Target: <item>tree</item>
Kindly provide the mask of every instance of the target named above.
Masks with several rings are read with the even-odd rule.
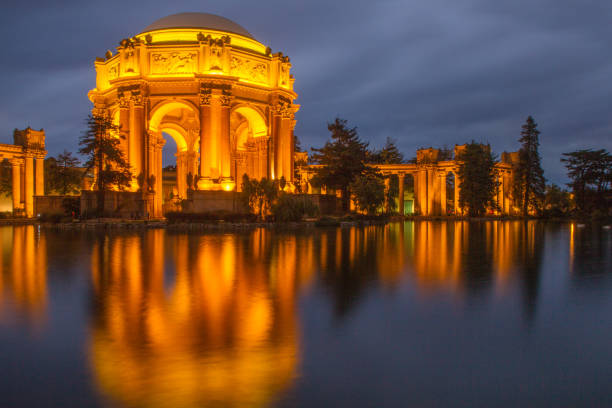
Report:
[[[522,146],[519,151],[519,160],[514,169],[513,196],[519,205],[523,216],[527,216],[530,208],[538,212],[541,210],[545,189],[545,179],[543,175],[543,170],[541,166],[541,159],[538,151],[539,143],[539,131],[533,118],[530,115],[522,127],[521,136],[519,140]]]
[[[318,185],[323,185],[330,189],[341,190],[342,194],[343,211],[348,211],[350,196],[349,187],[354,178],[364,172],[367,155],[367,150],[368,144],[361,141],[358,136],[356,128],[348,128],[346,120],[336,118],[334,122],[328,124],[328,129],[331,133],[331,141],[328,141],[321,149],[313,148],[312,162],[323,165],[315,169],[315,174],[312,180],[313,184]]]
[[[458,176],[460,185],[459,204],[462,208],[467,208],[469,216],[481,216],[485,211],[487,206],[495,206],[494,200],[497,190],[498,184],[494,166],[495,162],[495,156],[491,153],[489,145],[482,145],[473,141],[469,144],[466,144],[464,150],[459,153],[457,159],[459,162]]]
[[[555,184],[551,184],[546,186],[543,209],[546,216],[559,217],[567,215],[569,213],[571,206],[570,194]]]
[[[355,177],[354,181],[350,184],[350,188],[354,196],[356,206],[359,210],[364,211],[368,214],[375,214],[378,210],[385,200],[385,188],[382,174],[372,169],[369,169],[362,174]]]
[[[131,181],[132,177],[129,166],[120,148],[120,140],[124,137],[120,134],[118,126],[113,124],[110,118],[103,116],[95,116],[89,115],[86,122],[87,126],[87,130],[81,136],[79,142],[80,148],[79,153],[86,157],[85,167],[86,171],[95,170],[94,177],[94,181],[97,192],[97,208],[98,214],[102,214],[104,203],[104,192],[109,190],[114,187],[121,189],[128,187]]]
[[[607,195],[610,195],[610,186],[612,183],[612,156],[604,149],[597,150],[587,149],[567,153],[563,153],[564,158],[561,159],[568,171],[568,176],[572,181],[566,185],[572,188],[576,207],[579,212],[584,213],[590,212],[597,209],[601,210],[608,211]]]
[[[404,162],[404,157],[397,147],[393,138],[387,137],[385,145],[381,150],[376,150],[368,154],[368,163],[380,164],[398,164]]]
[[[278,194],[279,186],[277,181],[262,178],[261,180],[251,179],[244,173],[241,187],[243,200],[249,208],[251,212],[257,214],[259,219],[263,220],[265,215],[269,213],[272,205]]]
[[[80,163],[79,159],[73,156],[71,152],[65,150],[56,157],[52,157],[45,160],[46,179],[45,177],[47,192],[55,192],[64,195],[77,193],[80,189],[82,174],[78,167]]]

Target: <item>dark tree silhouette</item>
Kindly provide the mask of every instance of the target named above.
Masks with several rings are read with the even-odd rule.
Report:
[[[530,208],[537,212],[541,212],[545,190],[545,179],[543,175],[543,170],[541,166],[541,159],[538,151],[539,145],[539,131],[533,118],[530,115],[522,127],[521,136],[519,140],[522,146],[519,151],[519,161],[515,166],[514,171],[513,194],[516,201],[519,205],[523,216],[527,216]]]
[[[482,145],[473,141],[469,144],[465,145],[465,149],[458,154],[456,158],[459,162],[458,176],[460,184],[459,202],[460,206],[467,209],[470,216],[479,216],[483,214],[488,206],[494,206],[494,197],[497,191],[498,185],[494,168],[495,158],[491,152],[489,145]]]
[[[102,214],[104,202],[104,192],[114,188],[123,189],[129,186],[132,177],[129,166],[120,148],[120,141],[123,136],[120,134],[118,126],[113,124],[110,118],[103,116],[95,116],[89,115],[86,122],[87,126],[87,130],[81,136],[79,142],[80,148],[79,153],[86,157],[85,167],[87,171],[94,170],[94,185],[97,191],[97,208],[98,214]]]
[[[321,148],[313,148],[312,162],[323,165],[317,169],[312,181],[316,185],[323,185],[330,189],[341,190],[342,196],[343,210],[347,211],[349,208],[350,190],[349,186],[352,181],[365,170],[366,164],[368,143],[362,142],[358,136],[356,128],[348,128],[346,120],[336,118],[333,123],[328,124],[328,129],[331,133],[331,141],[329,141]]]

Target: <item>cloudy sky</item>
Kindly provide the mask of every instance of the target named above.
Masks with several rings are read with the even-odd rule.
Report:
[[[300,110],[296,132],[305,147],[320,146],[329,136],[325,124],[337,116],[347,119],[373,147],[380,147],[388,136],[394,138],[407,157],[412,157],[418,147],[451,146],[473,140],[491,143],[494,152],[517,150],[520,127],[528,115],[534,115],[541,131],[541,152],[547,178],[560,184],[566,181],[559,154],[581,148],[612,148],[612,4],[607,0],[524,0],[320,1],[138,1],[3,1],[0,16],[0,30],[3,45],[0,60],[0,143],[11,143],[13,129],[29,126],[46,129],[48,150],[53,156],[64,149],[77,151],[77,140],[91,106],[86,93],[95,85],[94,58],[115,47],[122,38],[132,36],[157,19],[177,12],[196,11],[218,14],[240,23],[261,42],[291,57]]]

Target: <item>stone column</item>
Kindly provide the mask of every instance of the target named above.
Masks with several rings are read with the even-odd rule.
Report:
[[[163,174],[162,155],[163,147],[166,141],[160,136],[157,140],[155,147],[155,175],[156,173],[155,187],[157,204],[157,208],[155,212],[155,217],[161,217],[163,214]]]
[[[126,160],[129,160],[129,149],[130,127],[130,118],[129,99],[123,96],[119,98],[119,132],[121,137],[120,140],[120,145],[123,153]],[[137,176],[136,174],[132,174],[133,178]]]
[[[510,215],[510,205],[511,201],[510,196],[510,189],[512,177],[511,173],[506,173],[502,178],[504,185],[504,193],[503,202],[504,214],[509,215]]]
[[[282,168],[281,157],[281,142],[282,114],[282,106],[278,106],[273,109],[272,118],[272,129],[271,152],[271,179],[279,179],[281,176]]]
[[[212,164],[212,131],[211,122],[212,118],[211,105],[211,94],[209,90],[207,91],[203,91],[200,95],[200,176],[197,182],[197,190],[204,190],[209,189],[212,182],[211,172]]]
[[[293,139],[293,127],[295,124],[293,117],[293,113],[290,108],[285,108],[282,113],[281,128],[279,139],[280,161],[279,168],[280,166],[280,173],[279,178],[284,177],[287,182],[291,182],[293,178],[292,165],[292,158],[294,146]]]
[[[503,174],[498,174],[497,179],[497,180],[499,184],[498,186],[497,199],[498,210],[501,215],[505,214],[504,213],[504,192],[505,194],[504,188],[505,188],[503,180]]]
[[[434,185],[435,183],[435,170],[429,168],[426,173],[427,177],[427,211],[428,209],[427,215],[435,215],[434,203],[435,189]]]
[[[398,198],[398,209],[400,214],[404,216],[404,177],[405,177],[404,173],[399,173],[398,176],[399,189]]]
[[[230,115],[231,97],[225,94],[220,96],[220,127],[219,160],[219,180],[222,185],[222,188],[229,191],[235,189],[235,183],[231,176],[231,165],[230,138]]]
[[[29,217],[34,217],[34,205],[33,201],[34,189],[34,158],[31,156],[25,156],[25,172],[24,176],[25,186],[24,197],[26,216]]]
[[[35,160],[35,172],[36,176],[35,185],[35,195],[40,196],[44,195],[44,157],[37,157]]]
[[[12,171],[12,194],[13,212],[18,209],[21,209],[21,178],[22,164],[23,166],[22,160],[18,159],[11,159]]]
[[[390,177],[388,174],[384,179],[384,209],[385,213],[389,213],[390,209],[389,195],[390,185]]]
[[[454,187],[454,207],[455,215],[460,215],[459,197],[460,195],[460,182],[459,178],[455,172],[454,175],[455,182]]]
[[[439,181],[440,195],[440,215],[442,216],[446,216],[447,214],[447,190],[446,181],[447,173],[445,172],[441,172],[443,173],[440,173]]]
[[[187,172],[188,163],[187,152],[183,151],[176,153],[176,177],[177,191],[180,198],[186,198],[186,193],[187,189],[186,182]]]
[[[130,121],[128,147],[128,161],[136,178],[142,173],[145,177],[148,173],[144,167],[145,158],[144,157],[145,152],[143,140],[145,138],[144,115],[144,99],[139,95],[134,95],[132,98],[132,106],[130,110]],[[132,180],[132,189],[133,191],[137,190],[138,185],[136,180]]]

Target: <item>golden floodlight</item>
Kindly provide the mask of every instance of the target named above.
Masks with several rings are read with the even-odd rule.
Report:
[[[193,187],[199,190],[235,190],[244,174],[252,178],[285,178],[290,184],[293,179],[294,154],[293,133],[296,112],[300,106],[293,103],[297,96],[293,89],[294,77],[290,74],[291,64],[289,58],[281,53],[272,53],[269,47],[259,42],[243,27],[223,17],[205,13],[181,13],[159,19],[134,37],[122,39],[116,53],[107,50],[105,57],[96,59],[96,87],[89,92],[94,115],[107,115],[119,126],[123,137],[121,146],[133,172],[132,190],[154,191],[153,216],[160,216],[162,211],[162,150],[164,145],[163,132],[176,141],[176,184],[179,198],[187,198],[188,180],[194,180]],[[138,185],[139,175],[144,182]]]

